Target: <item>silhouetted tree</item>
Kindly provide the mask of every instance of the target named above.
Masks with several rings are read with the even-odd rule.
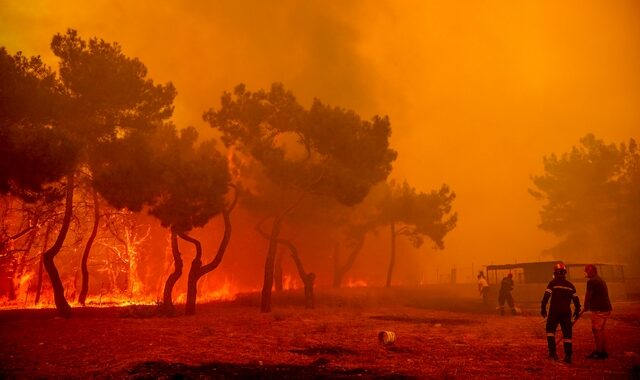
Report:
[[[347,233],[347,246],[349,249],[349,253],[345,261],[341,262],[339,253],[341,249],[337,243],[334,252],[334,262],[333,285],[334,288],[340,288],[344,277],[349,270],[353,267],[356,259],[362,250],[364,246],[366,235],[372,228],[366,224],[359,224],[351,227]]]
[[[265,267],[261,306],[261,312],[270,312],[275,259],[283,220],[300,204],[304,197],[313,196],[330,197],[345,205],[355,205],[365,197],[372,185],[386,179],[397,153],[389,148],[388,141],[391,132],[388,118],[375,117],[370,121],[364,121],[354,112],[326,106],[316,99],[308,111],[298,103],[293,95],[280,84],[274,84],[269,91],[248,92],[243,85],[237,86],[232,94],[227,92],[222,96],[220,110],[210,109],[204,116],[205,120],[222,133],[222,140],[227,147],[234,149],[261,164],[266,178],[281,189],[277,196],[271,199],[275,206]]]
[[[154,136],[140,136],[136,135],[116,141],[105,147],[104,155],[114,155],[121,158],[113,164],[97,166],[95,170],[95,184],[108,202],[116,207],[139,211],[146,204],[149,213],[158,219],[163,226],[170,229],[172,250],[174,261],[174,272],[170,274],[165,284],[162,303],[169,313],[173,311],[172,290],[182,273],[183,265],[177,238],[181,238],[195,245],[196,255],[192,263],[188,281],[186,314],[195,313],[198,280],[219,265],[227,248],[231,232],[230,213],[235,204],[235,199],[228,205],[224,200],[230,184],[230,180],[226,159],[217,151],[213,140],[196,145],[198,134],[192,127],[182,130],[179,136],[173,125],[165,125],[158,128]],[[202,265],[202,248],[200,242],[188,235],[193,228],[202,227],[218,214],[223,214],[225,229],[220,246],[213,261]],[[126,190],[136,188],[135,194]]]
[[[57,181],[72,170],[77,160],[78,148],[71,139],[61,128],[53,128],[59,125],[67,102],[61,85],[56,78],[56,74],[37,57],[26,58],[20,53],[11,56],[3,46],[0,50],[0,133],[0,193],[11,193],[24,199],[34,201],[37,196],[44,191],[45,185]]]
[[[3,74],[9,78],[2,81],[3,99],[9,99],[9,108],[16,107],[3,118],[0,140],[5,141],[0,149],[2,172],[0,179],[0,189],[18,194],[27,191],[41,190],[43,184],[61,180],[64,189],[65,213],[56,241],[43,255],[44,266],[51,280],[57,309],[62,316],[69,317],[72,311],[65,298],[63,286],[53,259],[62,248],[70,225],[73,212],[73,199],[77,170],[90,162],[97,162],[94,153],[102,145],[124,137],[136,131],[149,131],[172,114],[175,91],[172,85],[156,85],[148,78],[145,66],[139,60],[126,57],[118,44],[94,38],[85,42],[73,29],[64,34],[58,34],[53,37],[51,48],[60,61],[59,71],[60,80],[36,58],[26,59],[19,54],[11,58],[3,49],[0,53]],[[4,170],[12,165],[7,163],[18,163],[16,169]]]
[[[612,259],[623,260],[637,263],[640,256],[640,182],[640,154],[636,141],[632,138],[627,145],[607,144],[593,135],[589,134],[580,139],[580,144],[560,156],[553,154],[544,157],[544,175],[531,177],[535,188],[528,191],[543,204],[540,213],[541,219],[540,228],[563,238],[556,246],[547,251],[551,254],[556,255],[561,252],[565,258],[570,257],[593,260]]]
[[[92,191],[93,198],[94,218],[91,232],[84,249],[81,260],[81,268],[82,278],[81,289],[79,293],[78,300],[79,303],[84,306],[88,292],[89,287],[89,283],[88,260],[90,252],[98,232],[100,220],[100,216],[99,197],[96,189]]]
[[[49,190],[46,185],[67,176],[67,184],[73,185],[71,173],[77,160],[78,152],[77,146],[63,130],[51,127],[60,125],[60,111],[65,104],[65,98],[60,84],[57,80],[54,72],[44,65],[38,57],[27,58],[18,53],[14,56],[9,55],[4,48],[0,48],[0,92],[2,96],[0,116],[0,191],[13,194],[26,200],[35,201],[39,194]],[[70,308],[64,299],[62,284],[53,264],[54,251],[48,250],[43,255],[43,265],[50,275],[56,294],[56,303],[62,316],[70,315]],[[60,249],[71,219],[70,214],[63,222],[54,247]],[[67,196],[65,200],[69,203],[73,196]],[[60,195],[52,190],[50,195]]]
[[[455,198],[455,193],[451,191],[447,185],[443,185],[439,190],[428,193],[418,192],[405,181],[400,186],[391,181],[387,194],[379,204],[379,213],[376,218],[379,225],[387,225],[390,230],[391,251],[386,282],[387,287],[391,286],[391,281],[395,263],[396,253],[396,236],[406,236],[414,247],[418,248],[424,243],[424,237],[429,237],[437,249],[444,249],[444,236],[455,227],[457,222],[457,213],[451,213],[452,203]]]

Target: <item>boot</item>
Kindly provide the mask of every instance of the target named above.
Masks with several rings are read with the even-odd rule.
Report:
[[[504,306],[501,306],[500,309],[500,315],[503,316],[504,314]]]
[[[571,361],[572,353],[572,343],[570,342],[564,342],[563,344],[564,350],[564,354],[565,354],[564,358],[564,362],[570,364],[572,360]]]
[[[548,347],[549,353],[549,359],[558,360],[558,356],[556,352],[556,348],[555,337],[553,336],[547,336]]]

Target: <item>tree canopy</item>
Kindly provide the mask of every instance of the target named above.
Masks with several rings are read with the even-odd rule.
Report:
[[[424,237],[429,237],[438,249],[444,249],[444,236],[455,227],[457,222],[457,213],[451,214],[452,203],[456,196],[447,185],[442,185],[440,189],[432,191],[428,193],[418,192],[405,181],[400,185],[394,182],[390,183],[387,193],[378,205],[379,213],[376,217],[378,225],[388,225],[394,223],[398,224],[396,233],[407,237],[416,248],[420,247],[424,241]]]
[[[540,213],[541,219],[540,228],[563,238],[549,253],[577,258],[597,260],[621,260],[637,262],[640,256],[640,236],[637,232],[640,227],[640,153],[636,142],[632,139],[626,144],[608,144],[590,134],[580,139],[580,144],[560,156],[553,154],[544,158],[544,175],[531,177],[535,188],[529,190],[534,197],[543,203]]]
[[[238,85],[232,94],[227,92],[222,96],[220,109],[216,111],[212,109],[205,113],[204,118],[212,127],[222,131],[222,140],[227,147],[232,147],[261,163],[271,179],[277,183],[332,197],[345,205],[354,205],[364,198],[372,185],[386,179],[397,154],[389,148],[390,124],[388,118],[375,116],[371,121],[362,120],[355,112],[325,105],[316,99],[308,111],[299,104],[291,92],[285,90],[281,84],[273,84],[269,92],[262,90],[255,92],[247,91],[244,85]]]
[[[0,51],[0,193],[11,192],[24,198],[33,200],[34,194],[42,191],[44,185],[58,180],[75,167],[78,157],[78,147],[60,127],[60,120],[66,105],[63,89],[54,72],[37,57],[28,58],[19,53],[11,56],[3,46]]]
[[[39,191],[48,183],[58,182],[65,193],[65,208],[63,220],[54,244],[43,253],[43,262],[52,283],[56,305],[61,315],[70,316],[71,310],[65,298],[64,289],[54,262],[55,257],[63,247],[73,214],[73,199],[76,183],[75,176],[82,170],[91,174],[91,164],[102,163],[106,158],[97,156],[102,145],[135,133],[153,130],[172,115],[175,90],[172,84],[156,85],[148,78],[145,66],[139,60],[126,57],[118,44],[95,38],[86,41],[79,37],[77,31],[69,29],[65,34],[54,35],[50,47],[59,60],[59,78],[37,58],[25,59],[20,53],[10,57],[3,48],[0,54],[2,69],[0,88],[3,100],[7,97],[7,104],[0,122],[0,155],[1,161],[0,190],[28,199],[34,197],[28,192]]]
[[[227,192],[230,181],[226,158],[217,150],[213,141],[197,144],[198,134],[193,127],[182,129],[179,134],[173,125],[167,124],[157,128],[154,134],[135,134],[104,144],[99,154],[104,160],[94,164],[94,181],[96,187],[106,200],[115,207],[139,211],[146,205],[150,214],[156,217],[164,227],[171,227],[180,233],[189,231],[196,227],[202,227],[213,217],[221,212],[225,205],[224,196]]]
[[[316,99],[308,110],[299,104],[291,92],[285,90],[281,84],[274,84],[269,91],[260,90],[256,92],[247,91],[244,85],[237,85],[232,93],[223,93],[219,110],[212,109],[204,114],[204,119],[222,133],[222,140],[227,147],[261,164],[265,179],[269,181],[266,190],[255,189],[261,195],[271,195],[270,202],[277,204],[273,213],[274,219],[271,232],[268,236],[270,241],[265,266],[265,274],[262,295],[262,312],[270,312],[271,289],[273,282],[274,265],[281,225],[285,217],[296,208],[305,196],[323,196],[347,206],[352,206],[362,201],[373,185],[386,179],[391,170],[391,165],[396,157],[396,152],[389,148],[390,126],[388,118],[376,116],[369,121],[361,119],[355,112],[325,105]],[[305,288],[311,288],[314,276],[304,276]],[[291,253],[299,258],[295,249]]]

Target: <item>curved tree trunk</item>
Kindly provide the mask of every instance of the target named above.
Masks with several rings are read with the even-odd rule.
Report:
[[[313,288],[316,275],[312,272],[308,273],[305,271],[301,260],[298,253],[297,249],[294,244],[287,240],[279,239],[279,243],[284,245],[290,250],[291,256],[296,266],[299,275],[304,284],[305,298],[305,308],[309,309],[313,309],[315,306],[315,302]]]
[[[280,214],[274,218],[271,234],[269,237],[269,246],[265,262],[264,281],[261,296],[261,312],[271,312],[271,300],[273,283],[275,258],[277,252],[279,236],[282,222],[287,214],[297,207],[304,197],[305,193],[301,192],[293,202],[284,210]],[[258,230],[264,220],[258,223]]]
[[[80,293],[77,301],[84,307],[88,292],[89,284],[88,259],[93,243],[97,235],[100,218],[100,211],[97,191],[94,188],[93,192],[94,210],[94,222],[92,231],[86,243],[81,262],[82,281]]]
[[[40,300],[42,288],[43,270],[43,255],[41,254],[40,256],[38,274],[37,282],[36,287],[36,294],[34,304],[37,305]],[[44,249],[47,247],[50,235],[51,229],[52,228],[50,223],[48,223],[46,228],[43,245]]]
[[[276,256],[274,271],[274,287],[276,292],[282,292],[283,288],[283,283],[282,260],[282,255],[279,251],[278,253],[277,251]]]
[[[187,289],[187,295],[185,309],[185,315],[191,315],[195,314],[195,309],[197,293],[197,285],[198,281],[201,276],[200,272],[201,272],[202,263],[201,259],[202,255],[202,247],[200,241],[189,236],[183,233],[178,235],[183,239],[195,245],[196,253],[191,265],[188,276]]]
[[[278,239],[282,222],[282,218],[276,217],[273,222],[271,234],[269,238],[269,246],[267,256],[265,262],[264,281],[261,296],[261,312],[265,313],[271,311],[271,299],[273,283],[275,260],[278,244]]]
[[[336,267],[334,271],[333,286],[335,288],[340,288],[341,286],[344,275],[353,267],[355,260],[363,248],[365,239],[366,233],[361,236],[360,235],[357,241],[345,263],[341,267],[339,264],[339,260],[338,247],[336,247],[336,251],[335,255],[336,259]]]
[[[54,297],[55,304],[59,314],[65,318],[71,317],[71,309],[64,295],[64,288],[54,261],[55,256],[59,253],[61,249],[69,229],[73,212],[74,176],[73,172],[67,176],[66,194],[65,205],[65,210],[62,225],[57,238],[52,247],[43,253],[43,261],[44,267],[51,281]]]
[[[174,309],[172,301],[172,295],[173,287],[180,277],[182,273],[183,267],[183,263],[179,249],[177,239],[177,232],[172,229],[171,232],[171,241],[172,251],[174,262],[174,272],[172,272],[166,280],[163,295],[163,306],[166,313],[171,314],[174,312]]]
[[[184,234],[179,235],[184,239],[193,243],[196,247],[196,256],[193,261],[189,274],[186,305],[185,310],[186,315],[195,315],[197,296],[197,285],[200,278],[210,272],[216,269],[221,263],[229,243],[232,231],[230,215],[237,202],[237,191],[231,204],[223,209],[222,213],[224,224],[224,233],[215,257],[210,263],[203,265],[201,261],[202,251],[200,242]]]
[[[392,275],[394,268],[395,262],[396,250],[395,239],[396,241],[395,224],[391,222],[390,226],[391,248],[391,254],[390,261],[388,269],[386,285],[386,287],[390,287],[391,285],[391,281]]]
[[[294,244],[287,240],[279,238],[276,238],[277,243],[286,246],[289,250],[292,258],[296,266],[299,275],[303,283],[305,292],[305,307],[311,309],[315,308],[315,302],[313,290],[314,283],[316,275],[312,272],[308,273],[305,271],[297,250]],[[265,238],[269,238],[269,236],[260,228],[263,221],[256,226],[257,231]]]

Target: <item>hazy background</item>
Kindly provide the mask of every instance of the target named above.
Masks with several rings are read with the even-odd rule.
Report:
[[[221,93],[242,81],[250,89],[266,88],[273,82],[282,82],[307,106],[315,96],[327,103],[353,109],[368,119],[375,114],[389,114],[393,127],[392,145],[400,153],[391,177],[408,181],[420,191],[429,191],[447,182],[458,195],[454,206],[459,215],[459,225],[445,238],[446,251],[432,253],[429,243],[423,247],[424,275],[431,278],[456,266],[460,281],[485,264],[544,259],[540,253],[557,239],[537,229],[539,204],[528,193],[531,174],[542,174],[542,156],[567,151],[589,132],[611,144],[640,138],[640,1],[537,1],[524,4],[508,1],[246,1],[50,1],[0,0],[0,44],[13,53],[21,50],[27,55],[41,55],[50,65],[57,65],[48,46],[53,35],[72,27],[84,38],[96,36],[122,44],[125,54],[141,58],[155,82],[173,81],[178,90],[174,119],[178,126],[194,125],[208,137],[213,133],[200,117],[208,107],[217,107]],[[255,265],[260,273],[263,257]]]

